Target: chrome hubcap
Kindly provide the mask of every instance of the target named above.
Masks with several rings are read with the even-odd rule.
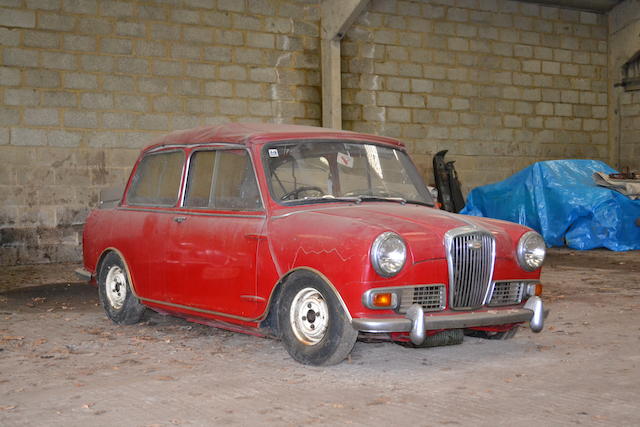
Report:
[[[119,266],[112,266],[109,270],[106,279],[106,297],[111,307],[116,310],[121,309],[124,303],[127,293],[126,279],[124,271]]]
[[[315,288],[304,288],[296,294],[291,304],[290,317],[290,323],[293,331],[298,340],[307,345],[315,345],[323,339],[326,333],[329,319],[327,306],[326,302],[320,293]]]

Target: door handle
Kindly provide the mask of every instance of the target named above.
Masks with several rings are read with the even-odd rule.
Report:
[[[177,216],[179,217],[174,217],[173,220],[178,223],[182,223],[182,222],[186,221],[187,217],[185,216]]]

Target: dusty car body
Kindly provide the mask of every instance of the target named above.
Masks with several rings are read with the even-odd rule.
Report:
[[[445,330],[472,330],[490,336],[509,337],[520,323],[527,322],[536,333],[543,328],[544,312],[541,298],[540,271],[545,248],[538,234],[517,224],[452,214],[437,209],[401,142],[391,138],[311,127],[256,124],[231,124],[170,133],[142,151],[118,205],[95,210],[88,216],[83,235],[84,268],[78,273],[98,284],[101,302],[112,321],[126,324],[139,322],[145,307],[228,329],[279,337],[293,358],[303,363],[320,365],[338,363],[349,354],[360,332],[421,346],[427,337]]]

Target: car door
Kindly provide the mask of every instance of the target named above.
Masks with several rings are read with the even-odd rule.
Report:
[[[173,219],[166,258],[169,273],[165,279],[168,302],[196,309],[201,312],[223,313],[243,317],[251,317],[255,315],[257,301],[256,290],[256,254],[261,241],[260,237],[265,221],[265,217],[252,163],[248,152],[244,149],[223,147],[214,149],[196,149],[190,156],[185,190],[181,209],[176,214]]]
[[[148,153],[140,161],[127,191],[123,205],[119,209],[119,221],[117,229],[112,230],[113,246],[121,252],[128,265],[136,291],[140,297],[151,299],[164,299],[164,277],[167,269],[164,261],[167,248],[167,236],[170,231],[171,223],[175,207],[178,203],[180,188],[185,160],[185,151],[178,149],[163,149]]]

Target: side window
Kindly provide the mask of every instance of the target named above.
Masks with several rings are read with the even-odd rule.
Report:
[[[250,158],[245,150],[213,150],[211,151],[197,151],[192,154],[187,185],[187,191],[184,203],[184,207],[237,210],[258,210],[262,208],[260,197]]]
[[[128,191],[126,200],[128,204],[162,206],[174,206],[177,200],[181,181],[182,172],[184,161],[184,153],[181,151],[173,151],[171,152],[163,152],[150,154],[144,157],[138,166],[130,187]]]
[[[192,154],[191,158],[187,183],[187,190],[185,200],[185,206],[199,208],[204,208],[209,207],[209,200],[211,195],[213,171],[216,155],[216,151],[199,151]]]

